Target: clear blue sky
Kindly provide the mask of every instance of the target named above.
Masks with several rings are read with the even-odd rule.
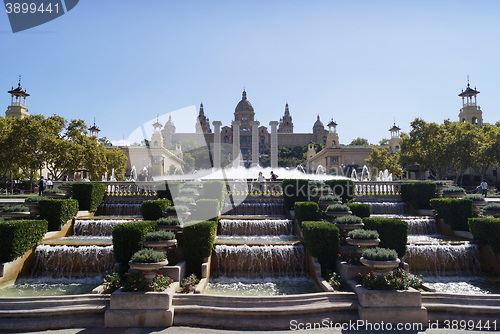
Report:
[[[478,99],[485,122],[493,123],[500,120],[500,42],[500,1],[332,1],[176,1],[82,0],[74,9],[56,20],[23,32],[12,34],[6,14],[0,14],[1,61],[0,78],[4,109],[10,102],[9,89],[18,82],[18,75],[22,74],[22,84],[31,95],[26,103],[31,114],[60,115],[68,119],[81,118],[91,125],[95,116],[101,135],[113,140],[125,139],[139,126],[160,115],[203,102],[210,121],[218,120],[229,126],[244,86],[262,126],[281,117],[288,101],[295,128],[294,132],[311,132],[318,113],[325,125],[331,117],[337,122],[341,143],[347,144],[357,137],[367,138],[371,144],[388,137],[394,118],[403,131],[409,131],[409,124],[416,116],[439,124],[445,119],[457,120],[462,101],[457,95],[467,86],[467,75],[480,92]],[[178,128],[194,131],[194,120],[181,119],[181,113],[175,113],[173,120]]]

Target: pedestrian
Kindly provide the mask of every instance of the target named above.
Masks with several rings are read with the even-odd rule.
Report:
[[[44,179],[43,176],[41,176],[38,182],[39,197],[40,196],[41,196],[44,190],[45,190],[46,184]]]
[[[263,175],[262,171],[260,171],[258,175],[258,179],[257,179],[259,186],[260,191],[262,192],[263,188],[263,186],[262,182],[266,181],[265,180],[264,176]]]
[[[483,179],[481,183],[480,182],[480,186],[481,192],[484,197],[487,197],[488,189],[488,185],[484,179]]]
[[[279,176],[273,173],[273,171],[270,172],[271,176],[271,178],[270,176],[271,181],[277,181],[277,179]]]
[[[46,182],[47,188],[48,189],[53,189],[53,182],[49,177]]]

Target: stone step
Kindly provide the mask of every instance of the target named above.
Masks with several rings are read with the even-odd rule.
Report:
[[[430,312],[444,312],[466,314],[479,314],[481,315],[492,314],[500,316],[500,306],[482,305],[470,305],[454,304],[432,303],[423,303],[422,305]]]
[[[5,310],[0,310],[0,318],[26,318],[49,317],[59,317],[71,315],[91,315],[104,314],[109,305],[105,304],[101,305],[85,304],[75,304],[70,306],[60,305],[54,305],[47,307],[33,308]]]
[[[0,310],[15,310],[32,309],[52,307],[63,305],[65,306],[86,304],[107,305],[109,304],[110,295],[99,295],[87,294],[85,295],[59,296],[29,297],[0,298]]]
[[[80,327],[104,327],[104,313],[99,315],[89,316],[73,316],[67,315],[63,317],[32,318],[25,318],[21,319],[17,318],[10,318],[0,319],[0,329],[3,331],[39,331],[52,329],[56,329]]]
[[[422,293],[422,304],[432,304],[455,305],[463,305],[470,306],[481,305],[496,306],[500,307],[500,296],[496,295],[464,295],[441,293]]]

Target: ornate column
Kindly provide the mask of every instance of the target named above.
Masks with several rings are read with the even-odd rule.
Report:
[[[233,136],[232,134],[233,142],[233,167],[241,166],[240,165],[240,128],[241,122],[239,121],[234,121],[232,122],[233,132]]]
[[[278,166],[278,144],[277,131],[278,121],[272,121],[268,124],[271,126],[271,168],[277,168]]]
[[[212,123],[214,127],[214,136],[213,157],[213,166],[216,170],[221,168],[221,140],[220,127],[223,123],[220,121],[213,121]]]
[[[258,121],[253,121],[252,124],[252,166],[258,166],[259,164],[259,142],[258,131],[258,127],[261,123]]]

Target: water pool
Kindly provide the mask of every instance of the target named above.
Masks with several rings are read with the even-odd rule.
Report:
[[[97,277],[73,278],[34,277],[19,278],[12,284],[0,288],[0,297],[22,297],[45,296],[59,296],[64,295],[87,294],[92,292],[92,290],[103,282],[103,276],[95,276]]]

